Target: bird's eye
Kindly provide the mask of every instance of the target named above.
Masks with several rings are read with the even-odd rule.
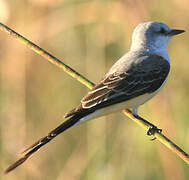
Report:
[[[167,31],[163,28],[161,28],[160,31],[161,34],[163,34]]]

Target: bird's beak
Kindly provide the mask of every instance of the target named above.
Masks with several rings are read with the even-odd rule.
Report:
[[[169,36],[172,36],[180,34],[185,32],[185,30],[171,29],[168,33]]]

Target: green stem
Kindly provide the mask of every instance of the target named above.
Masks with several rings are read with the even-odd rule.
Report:
[[[62,70],[64,71],[83,84],[89,88],[91,88],[95,85],[94,84],[82,75],[80,74],[70,67],[62,62],[58,59],[43,49],[36,45],[32,42],[27,39],[16,32],[5,25],[1,23],[0,24],[0,30],[5,32],[9,34],[11,36],[15,38],[25,45],[26,46],[32,50],[46,59],[51,63],[58,67]]]

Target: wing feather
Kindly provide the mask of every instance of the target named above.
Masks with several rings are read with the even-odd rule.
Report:
[[[104,79],[98,84],[83,98],[81,102],[83,108],[90,108],[99,104],[101,104],[106,101],[115,101],[115,98],[123,100],[128,100],[134,97],[147,93],[151,93],[155,91],[160,88],[167,76],[169,72],[170,67],[168,62],[164,59],[162,57],[152,56],[149,59],[149,57],[141,62],[135,64],[131,66],[131,68],[126,71],[119,74],[115,73],[111,74]]]
[[[130,61],[130,64],[127,65],[124,70],[117,71],[113,73],[108,73],[103,80],[99,83],[90,91],[88,93],[81,101],[80,106],[76,108],[66,115],[67,117],[85,110],[94,110],[127,100],[131,99],[131,98],[139,96],[146,93],[152,93],[160,88],[163,83],[167,77],[170,69],[169,63],[163,57],[155,55],[147,55],[139,58],[134,61]]]

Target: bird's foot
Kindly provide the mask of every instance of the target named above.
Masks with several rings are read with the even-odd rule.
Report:
[[[139,116],[138,117],[137,110],[138,109],[134,109],[132,112],[133,116],[144,123],[144,124],[148,126],[149,128],[147,132],[148,137],[149,136],[152,136],[156,134],[154,133],[161,133],[162,131],[162,129],[157,128],[157,127],[146,120]],[[150,140],[154,140],[157,138],[155,137],[154,137]]]
[[[153,125],[150,125],[150,126],[147,132],[147,135],[150,136],[154,135],[156,133],[161,133],[162,131],[162,129],[160,129]],[[154,140],[157,138],[155,137],[150,140]]]

